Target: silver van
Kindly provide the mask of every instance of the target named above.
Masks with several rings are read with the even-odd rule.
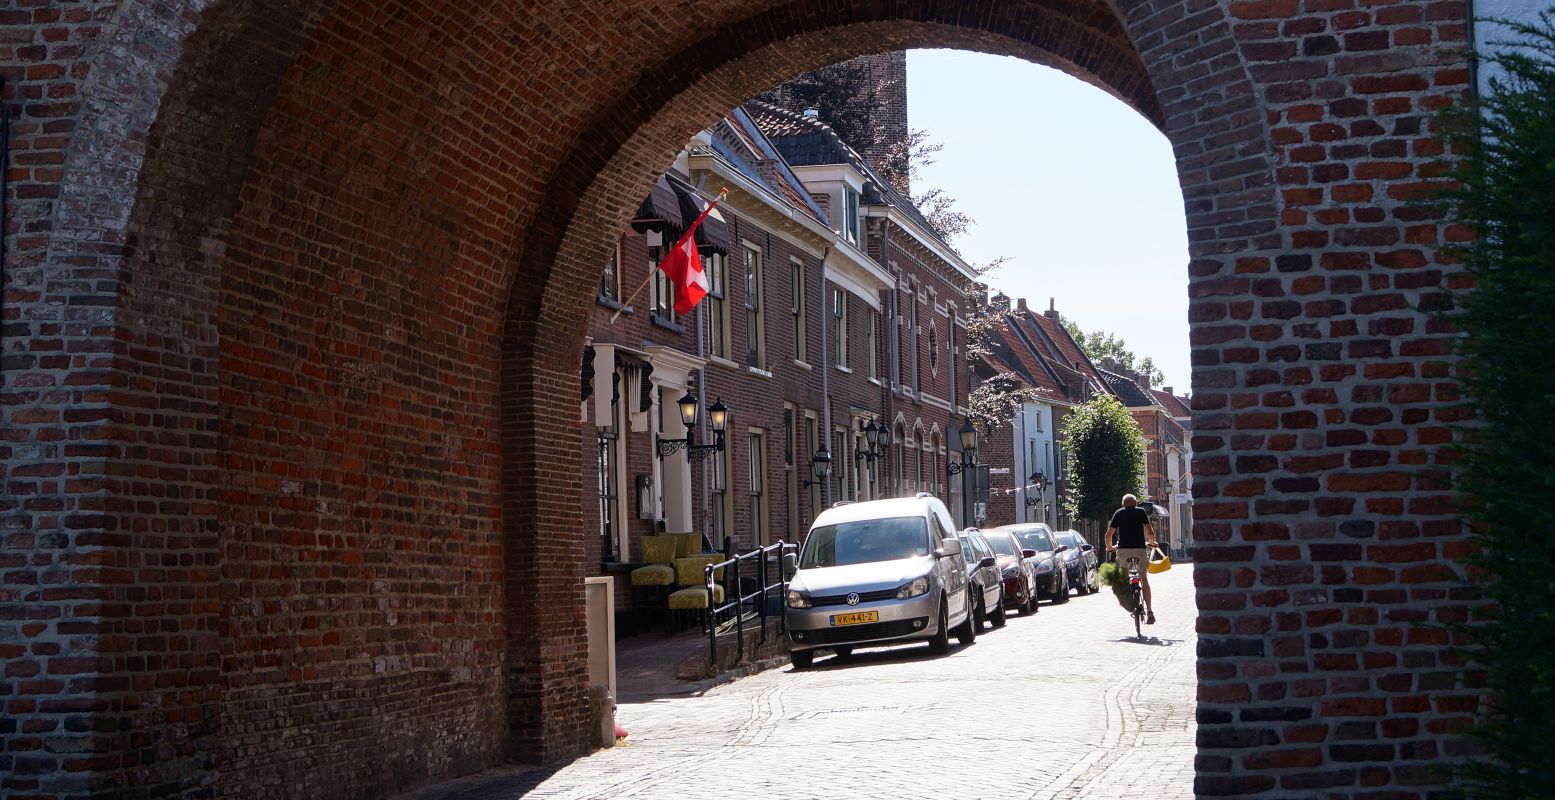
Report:
[[[798,669],[811,665],[816,649],[827,649],[847,657],[855,646],[928,640],[934,653],[948,653],[950,633],[966,644],[975,637],[964,562],[949,512],[938,498],[924,494],[917,497],[880,500],[840,505],[820,513],[802,544],[795,573],[786,596],[785,613],[792,661]]]

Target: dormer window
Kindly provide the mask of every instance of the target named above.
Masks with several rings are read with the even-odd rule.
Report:
[[[858,192],[850,187],[844,187],[843,235],[848,242],[859,247],[861,243],[860,218],[860,196]]]

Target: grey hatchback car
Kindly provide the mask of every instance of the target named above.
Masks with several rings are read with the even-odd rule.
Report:
[[[810,666],[818,649],[829,649],[841,656],[849,655],[854,647],[927,640],[936,653],[948,653],[951,632],[965,644],[975,636],[972,604],[968,602],[967,571],[962,556],[962,544],[952,532],[951,519],[942,502],[931,496],[853,503],[827,509],[818,516],[801,546],[797,567],[786,594],[785,611],[792,663],[799,668]]]

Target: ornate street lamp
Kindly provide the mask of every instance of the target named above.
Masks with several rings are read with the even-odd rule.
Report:
[[[855,461],[867,458],[872,462],[878,458],[884,457],[886,449],[890,443],[890,433],[884,425],[878,425],[872,418],[867,424],[861,427],[865,437],[867,449],[855,449],[854,455]]]
[[[699,400],[689,389],[677,403],[681,420],[686,429],[686,437],[679,439],[657,438],[657,455],[662,459],[669,457],[683,447],[687,450],[688,459],[693,462],[702,460],[711,453],[723,451],[725,431],[728,418],[728,409],[718,398],[709,409],[711,426],[715,437],[713,444],[701,445],[695,444],[695,427],[697,423]]]
[[[976,465],[976,455],[978,448],[978,434],[968,418],[959,432],[959,438],[963,455],[961,463],[951,462],[948,466],[948,474],[953,475],[959,474],[967,469]]]
[[[830,474],[832,460],[831,456],[824,446],[817,450],[811,460],[812,472],[814,476],[814,480],[806,480],[802,482],[804,489],[817,484],[822,484],[826,481]]]
[[[1044,474],[1040,471],[1030,474],[1028,481],[1028,489],[1025,500],[1026,507],[1034,506],[1041,502],[1047,484],[1047,480]]]

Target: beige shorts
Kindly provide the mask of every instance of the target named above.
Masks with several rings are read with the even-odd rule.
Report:
[[[1148,580],[1148,567],[1152,551],[1147,548],[1132,549],[1128,548],[1117,548],[1116,553],[1118,566],[1126,572],[1130,567],[1129,558],[1138,558],[1136,565],[1143,579]]]

